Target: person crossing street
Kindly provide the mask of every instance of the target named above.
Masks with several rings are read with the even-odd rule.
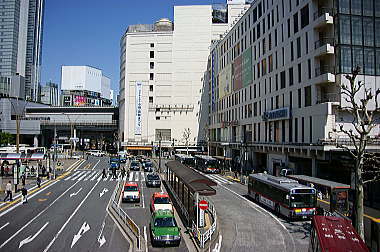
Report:
[[[105,179],[103,178],[107,178],[106,171],[104,167],[102,173],[102,178]]]
[[[9,201],[12,201],[12,185],[10,180],[6,185],[6,189],[5,189],[7,194],[4,200],[4,203],[8,198],[9,196]]]
[[[36,180],[38,188],[42,187],[41,186],[41,179],[38,175]]]
[[[25,186],[23,186],[21,190],[22,198],[22,203],[24,204],[28,202],[27,197],[27,190]]]
[[[124,179],[125,175],[125,169],[126,168],[122,167],[121,174],[122,179]]]

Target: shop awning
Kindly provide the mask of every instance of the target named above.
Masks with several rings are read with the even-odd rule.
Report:
[[[24,153],[1,153],[0,156],[0,160],[38,160],[42,160],[46,157],[45,154],[41,153],[26,154]]]

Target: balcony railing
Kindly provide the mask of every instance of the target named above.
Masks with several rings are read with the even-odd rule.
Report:
[[[321,16],[327,13],[331,16],[333,16],[334,10],[333,8],[324,7],[320,7],[322,8],[319,8],[317,12],[314,13],[314,20],[318,19]]]
[[[333,66],[328,66],[324,65],[326,66],[321,66],[315,69],[315,76],[317,77],[324,74],[329,73],[334,74],[335,72],[335,67]]]
[[[335,38],[329,38],[325,37],[327,38],[323,38],[315,42],[315,49],[319,48],[327,44],[329,44],[333,46],[335,42],[334,39]]]
[[[319,98],[318,96],[317,104],[319,104],[329,102],[339,102],[340,100],[340,94],[336,93],[325,93],[327,94],[322,94]]]

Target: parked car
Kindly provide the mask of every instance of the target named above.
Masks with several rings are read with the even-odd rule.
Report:
[[[145,172],[153,172],[153,163],[151,161],[147,161],[143,163],[144,171]]]
[[[160,187],[161,185],[161,181],[159,175],[156,173],[149,173],[146,178],[146,186],[149,187]],[[145,168],[144,169],[145,171]]]
[[[173,211],[173,207],[171,203],[169,195],[166,193],[157,192],[153,193],[153,194],[151,198],[150,206],[150,210],[153,212],[154,212],[158,210],[166,210]]]
[[[130,165],[130,170],[133,171],[139,171],[140,169],[140,164],[136,161],[132,161]]]
[[[180,229],[177,225],[173,212],[166,210],[158,210],[152,214],[152,218],[150,224],[151,240],[153,246],[161,245],[165,246],[166,245],[172,245],[179,246],[181,240]]]
[[[140,202],[140,190],[137,183],[131,183],[127,182],[129,183],[125,183],[123,192],[122,201],[123,202]]]

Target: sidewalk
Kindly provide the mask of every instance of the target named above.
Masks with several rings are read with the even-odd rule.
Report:
[[[5,177],[0,177],[0,202],[2,202],[6,195],[5,190],[6,185],[10,180],[12,184],[12,194],[13,200],[14,200],[19,197],[20,197],[20,191],[19,191],[22,187],[21,179],[19,179],[19,183],[17,187],[18,191],[19,192],[15,192],[15,186],[13,183],[13,176],[3,176]],[[57,166],[56,172],[56,176],[60,175],[61,174],[74,164],[77,160],[75,159],[64,159],[59,161],[63,164],[59,167],[59,170]],[[37,187],[37,184],[36,177],[27,177],[25,180],[25,186],[28,191],[29,191]],[[41,187],[46,181],[50,180],[45,176],[41,178]]]

